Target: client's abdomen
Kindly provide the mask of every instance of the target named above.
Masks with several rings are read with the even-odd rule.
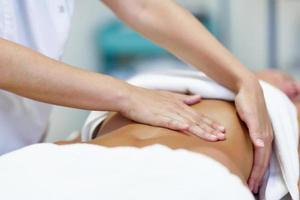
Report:
[[[224,101],[210,100],[203,100],[202,102],[192,107],[195,109],[195,110],[222,124],[226,129],[226,140],[217,142],[207,142],[198,137],[162,128],[149,126],[135,123],[126,119],[118,114],[111,115],[104,123],[99,132],[98,137],[90,143],[112,147],[121,146],[131,146],[142,147],[155,144],[161,144],[176,149],[180,148],[208,155],[221,163],[234,173],[238,175],[245,183],[248,178],[252,165],[253,154],[252,147],[248,133],[248,132],[244,125],[239,119],[233,104]]]

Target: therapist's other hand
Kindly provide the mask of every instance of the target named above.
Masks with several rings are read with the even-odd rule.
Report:
[[[177,94],[169,92],[151,90],[135,87],[133,87],[126,104],[122,107],[121,113],[128,118],[138,122],[150,125],[162,127],[187,133],[191,133],[204,139],[210,141],[225,140],[225,128],[220,125],[219,124],[196,112],[188,106],[200,102],[201,98],[199,95],[190,96],[181,94]]]
[[[262,89],[257,80],[245,86],[241,86],[235,100],[236,108],[240,117],[246,124],[248,128],[251,139],[254,146],[254,161],[252,169],[251,174],[248,180],[248,186],[252,192],[257,193],[262,182],[264,175],[269,163],[272,146],[273,136],[273,131],[270,119],[267,110],[264,98]]]

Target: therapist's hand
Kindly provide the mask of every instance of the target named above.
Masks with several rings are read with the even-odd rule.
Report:
[[[251,83],[241,87],[237,95],[235,100],[236,108],[240,117],[246,124],[248,128],[251,139],[254,146],[254,161],[251,174],[248,180],[248,186],[252,192],[257,193],[262,181],[264,175],[269,163],[272,146],[273,136],[273,132],[271,123],[268,114],[262,90],[257,80]]]
[[[198,113],[188,106],[200,102],[201,97],[197,95],[191,96],[161,91],[156,91],[134,87],[130,90],[130,95],[126,104],[122,106],[121,113],[126,117],[138,122],[150,125],[162,127],[187,133],[191,133],[209,141],[225,140],[225,128],[219,124]]]

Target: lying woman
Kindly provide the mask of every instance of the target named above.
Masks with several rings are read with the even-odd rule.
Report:
[[[128,120],[118,113],[111,113],[95,133],[94,139],[87,143],[110,147],[125,146],[143,147],[155,144],[161,144],[169,147],[173,149],[186,149],[195,152],[205,154],[217,160],[223,164],[234,173],[239,176],[245,184],[249,176],[252,165],[252,145],[246,127],[241,122],[238,117],[233,104],[225,101],[209,100],[203,100],[202,102],[192,107],[198,112],[202,113],[215,120],[223,124],[226,128],[226,140],[219,142],[208,142],[198,137],[192,135],[157,127],[154,127],[138,123]],[[62,142],[59,144],[70,144],[74,142]],[[239,152],[235,150],[239,148]]]
[[[218,200],[223,199],[242,200],[254,199],[249,190],[245,187],[253,164],[253,148],[246,128],[243,123],[238,117],[235,107],[232,103],[220,100],[204,100],[192,108],[196,111],[200,112],[221,123],[226,127],[226,134],[218,137],[220,141],[216,142],[208,142],[189,134],[141,124],[128,120],[117,113],[112,113],[100,124],[95,120],[97,127],[89,135],[88,144],[74,144],[81,141],[58,142],[61,146],[49,144],[34,145],[7,155],[0,157],[0,196],[10,200],[24,199],[39,200],[37,199],[57,200],[72,199],[76,200],[83,199],[96,200],[100,198],[113,200],[118,199],[141,199],[145,200],[160,199],[187,200],[206,199]],[[276,196],[272,195],[261,199],[272,200],[280,199],[290,191],[293,200],[299,200],[296,183],[299,177],[295,177],[293,181],[293,190],[282,189],[276,185],[270,189],[271,193],[281,193]],[[293,106],[286,96],[276,90],[277,96],[285,101],[278,101],[283,109],[292,107],[293,112],[292,119],[284,119],[287,126],[291,120],[296,124],[296,114]],[[294,145],[292,152],[297,159],[295,142],[289,142]],[[277,120],[273,125],[275,130],[281,122]],[[163,146],[149,146],[157,143]],[[285,109],[279,114],[286,114]],[[296,127],[292,132],[297,133]],[[135,148],[146,147],[140,150]],[[292,160],[287,164],[293,164]],[[257,185],[255,192],[259,190]],[[285,150],[290,147],[284,146]],[[274,105],[270,110],[274,110]],[[279,115],[279,120],[283,119]]]
[[[207,116],[211,119],[223,124],[226,129],[226,134],[222,136],[218,135],[215,137],[222,138],[219,142],[209,142],[187,133],[183,133],[162,128],[145,125],[128,120],[118,113],[110,113],[108,117],[97,127],[93,134],[92,140],[87,143],[109,147],[129,146],[138,147],[143,147],[155,144],[161,144],[173,149],[185,149],[194,152],[206,155],[218,161],[228,168],[231,172],[239,177],[244,184],[246,184],[250,174],[253,162],[253,148],[249,136],[248,131],[244,124],[238,117],[234,104],[230,102],[218,100],[203,100],[198,104],[193,106],[194,110]],[[272,71],[267,73],[263,72],[259,74],[260,78],[274,85],[286,93],[292,100],[296,101],[300,90],[292,79],[279,72]],[[70,142],[60,142],[57,144],[71,144],[75,141]],[[258,192],[259,186],[255,186],[254,193]]]

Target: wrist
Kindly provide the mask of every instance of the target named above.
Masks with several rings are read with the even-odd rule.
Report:
[[[260,87],[259,81],[256,76],[251,72],[249,71],[243,75],[242,76],[237,78],[236,83],[234,88],[233,88],[235,93],[237,93],[242,89],[259,89]]]
[[[242,91],[246,91],[246,92],[255,96],[263,96],[263,91],[261,87],[258,79],[254,77],[253,77],[242,80],[240,83],[239,82],[237,93],[241,92]]]
[[[102,110],[116,112],[122,112],[124,108],[125,107],[129,105],[131,89],[133,86],[124,81],[105,75],[101,74],[97,74],[96,80],[95,82],[94,93],[97,97],[95,101],[97,105],[97,110]]]
[[[114,107],[115,107],[113,111],[122,113],[130,106],[131,102],[131,96],[135,88],[135,86],[133,86],[125,82],[122,82],[122,84],[120,88],[116,91],[115,96],[113,102]]]

